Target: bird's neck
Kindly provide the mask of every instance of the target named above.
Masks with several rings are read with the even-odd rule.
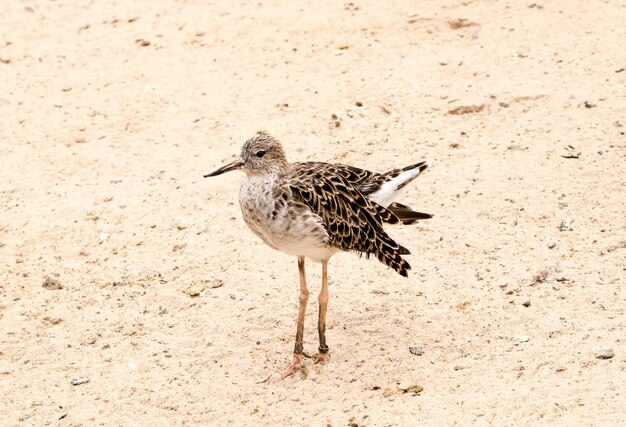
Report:
[[[265,169],[261,170],[246,171],[246,175],[250,178],[254,178],[256,179],[260,178],[270,180],[275,179],[279,179],[285,176],[289,171],[289,165],[285,160],[285,163],[279,163],[269,166]]]
[[[257,172],[255,173],[247,173],[244,182],[248,185],[273,187],[280,179],[281,175],[277,173],[271,172]]]

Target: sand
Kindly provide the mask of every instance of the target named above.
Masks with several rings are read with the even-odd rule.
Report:
[[[270,2],[130,1],[74,2],[58,0],[0,3],[0,413],[3,426],[190,425],[623,425],[626,421],[626,287],[626,84],[626,9],[621,1],[516,1]],[[383,171],[428,158],[435,166],[407,188],[400,201],[436,216],[416,226],[388,228],[392,236],[411,250],[412,275],[406,280],[376,261],[341,253],[331,260],[327,337],[332,359],[324,367],[307,360],[304,370],[274,386],[262,381],[281,372],[291,360],[299,295],[296,260],[264,246],[245,226],[238,208],[239,173],[206,180],[201,176],[233,158],[244,141],[262,129],[281,139],[291,161],[315,160],[346,163]],[[305,350],[315,352],[320,265],[307,263],[312,296],[305,324]],[[421,347],[422,356],[411,354],[409,347]]]

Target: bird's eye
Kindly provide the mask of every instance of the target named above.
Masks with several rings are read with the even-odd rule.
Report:
[[[257,157],[262,158],[266,153],[266,151],[264,150],[260,150],[255,153],[255,154]]]

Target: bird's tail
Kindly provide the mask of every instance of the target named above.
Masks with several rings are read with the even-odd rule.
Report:
[[[399,194],[403,188],[411,182],[425,170],[433,164],[430,161],[426,160],[405,167],[400,169],[396,169],[380,174],[379,179],[382,178],[382,183],[380,187],[368,194],[368,198],[385,207],[389,206]]]
[[[391,178],[390,181],[396,188],[398,191],[411,182],[423,172],[428,168],[432,166],[432,162],[429,160],[424,160],[400,169],[396,169],[382,174],[384,176],[388,176]]]
[[[416,211],[415,211],[409,206],[394,202],[389,205],[387,209],[393,213],[398,219],[402,224],[407,225],[412,224],[420,220],[432,218],[433,215]]]

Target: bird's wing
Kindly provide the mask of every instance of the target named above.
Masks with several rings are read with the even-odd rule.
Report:
[[[332,164],[320,162],[305,162],[292,164],[296,170],[304,170],[315,169],[320,177],[323,173],[341,176],[371,201],[384,206],[399,218],[400,222],[405,225],[412,224],[420,220],[432,218],[432,215],[426,213],[415,211],[409,206],[398,203],[391,203],[397,193],[426,169],[431,164],[427,161],[422,161],[415,164],[402,168],[395,169],[381,174],[343,164]]]
[[[321,218],[328,233],[330,244],[344,251],[354,251],[368,255],[373,254],[382,262],[406,277],[410,266],[400,255],[408,253],[407,249],[397,244],[383,229],[383,222],[394,224],[398,222],[398,218],[389,210],[369,200],[352,184],[341,174],[331,173],[329,169],[321,170],[312,165],[300,164],[293,168],[288,179],[290,189],[295,199],[305,204]]]

